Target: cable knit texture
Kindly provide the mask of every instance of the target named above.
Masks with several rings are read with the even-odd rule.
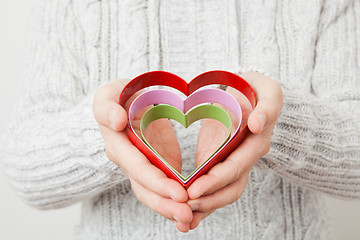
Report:
[[[360,198],[360,1],[314,0],[310,1],[252,0],[165,0],[102,0],[44,0],[38,5],[32,29],[33,39],[29,55],[27,72],[23,82],[23,96],[18,105],[4,142],[3,166],[19,196],[32,206],[42,209],[58,208],[82,201],[82,221],[76,229],[78,239],[257,239],[329,239],[327,210],[322,199],[322,193],[349,199]],[[284,95],[284,107],[272,137],[271,150],[252,170],[246,190],[238,201],[217,211],[204,220],[196,230],[183,234],[177,231],[174,224],[148,209],[137,200],[126,177],[119,168],[106,158],[103,140],[93,116],[91,108],[94,94],[100,85],[121,78],[131,78],[149,70],[164,70],[172,72],[188,80],[207,70],[220,69],[235,71],[253,66],[263,69],[281,84]],[[198,125],[187,132],[178,132],[185,162],[193,161]],[[184,166],[186,172],[191,164]]]

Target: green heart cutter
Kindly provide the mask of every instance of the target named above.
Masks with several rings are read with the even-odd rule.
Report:
[[[215,105],[199,105],[193,108],[189,112],[185,113],[173,106],[164,104],[165,105],[158,105],[151,108],[144,113],[141,119],[140,125],[140,129],[141,135],[143,140],[154,153],[166,163],[168,167],[172,169],[184,182],[195,173],[197,169],[207,162],[229,139],[231,135],[232,124],[231,119],[227,111]],[[199,120],[204,119],[212,119],[216,120],[220,122],[227,128],[228,132],[227,137],[211,156],[210,156],[196,169],[192,173],[185,177],[170,165],[151,145],[146,139],[144,133],[146,128],[153,122],[159,119],[163,119],[164,118],[172,119],[182,124],[186,129],[193,123]]]

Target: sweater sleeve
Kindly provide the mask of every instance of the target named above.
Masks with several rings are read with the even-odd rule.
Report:
[[[360,199],[360,64],[360,6],[359,1],[354,1],[345,8],[338,14],[330,18],[330,12],[323,11],[324,22],[319,24],[320,33],[316,47],[316,56],[312,78],[312,90],[307,93],[298,89],[293,89],[283,84],[284,104],[282,112],[272,136],[270,152],[259,161],[258,165],[263,168],[272,169],[283,177],[295,183],[316,191],[323,192],[335,196],[352,199]]]
[[[7,132],[3,138],[3,150],[2,162],[5,170],[18,195],[27,203],[37,208],[43,209],[56,208],[68,205],[103,191],[127,179],[121,170],[106,157],[104,143],[92,112],[92,103],[96,88],[92,89],[88,85],[89,77],[86,59],[86,47],[84,43],[83,29],[77,20],[75,13],[76,7],[74,1],[44,0],[37,8],[31,33],[32,37],[25,75],[22,83],[23,89],[21,97],[14,112],[12,121]]]

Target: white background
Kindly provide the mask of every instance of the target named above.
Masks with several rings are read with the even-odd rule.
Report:
[[[33,240],[40,240],[47,239],[58,240],[71,239],[74,226],[79,222],[80,216],[80,206],[76,205],[63,209],[48,211],[39,211],[31,208],[21,202],[12,189],[5,175],[1,168],[0,173],[0,240],[20,240],[24,239]],[[32,8],[37,0],[13,0],[9,1],[1,0],[0,3],[0,114],[0,136],[5,131],[17,94],[17,88],[21,78],[22,63],[24,55],[24,50],[26,43],[26,35],[27,25]],[[360,240],[360,201],[354,202],[328,198],[328,202],[333,225],[334,239]]]

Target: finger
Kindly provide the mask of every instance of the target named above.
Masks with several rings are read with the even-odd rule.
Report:
[[[189,231],[190,227],[190,222],[192,221],[193,215],[191,210],[189,206],[185,203],[179,203],[172,200],[173,199],[164,198],[152,192],[144,187],[133,180],[131,180],[131,186],[139,201],[143,203],[147,207],[158,213],[164,217],[172,221],[176,222],[177,227],[180,231],[185,232]]]
[[[196,168],[205,162],[219,147],[227,138],[229,133],[225,126],[217,120],[211,119],[204,119],[198,136],[196,148]]]
[[[240,198],[247,184],[249,171],[241,177],[241,178],[227,186],[219,190],[214,193],[209,195],[203,196],[197,199],[190,199],[187,203],[193,211],[204,212],[214,211],[215,210],[223,207],[233,203]]]
[[[196,228],[197,228],[201,221],[214,212],[216,210],[211,210],[213,211],[203,212],[193,212],[193,219],[191,223],[190,224],[190,229],[192,230]]]
[[[242,77],[247,80],[254,90],[257,98],[257,105],[250,115],[248,121],[249,128],[253,133],[258,134],[260,133],[270,125],[274,125],[276,122],[281,110],[283,103],[283,97],[281,88],[279,84],[274,80],[259,73],[255,72],[249,72],[242,74]]]
[[[165,161],[177,171],[181,174],[182,163],[181,150],[173,127],[171,123],[168,119],[159,119],[150,124],[145,131],[144,135],[148,142],[164,160],[165,159],[167,160]]]
[[[93,108],[94,116],[96,120],[99,124],[109,128],[115,131],[120,131],[124,129],[127,123],[127,115],[125,110],[118,104],[118,100],[121,92],[127,80],[119,80],[102,86],[96,93],[93,104]]]
[[[196,199],[203,195],[207,195],[212,193],[239,179],[244,173],[248,171],[257,160],[268,152],[270,147],[266,137],[259,135],[249,135],[240,146],[233,151],[223,162],[217,164],[206,174],[197,179],[188,189],[188,194],[190,199]]]
[[[185,223],[174,221],[175,224],[177,229],[181,232],[185,233],[189,231],[190,229],[190,223]]]
[[[169,178],[159,169],[150,163],[148,159],[130,142],[125,133],[116,133],[111,130],[101,126],[101,131],[103,135],[107,135],[105,145],[106,143],[107,154],[110,160],[112,161],[120,167],[128,177],[133,179],[138,183],[163,197],[170,198],[178,202],[186,202],[188,198],[188,195],[185,189],[177,182]]]

